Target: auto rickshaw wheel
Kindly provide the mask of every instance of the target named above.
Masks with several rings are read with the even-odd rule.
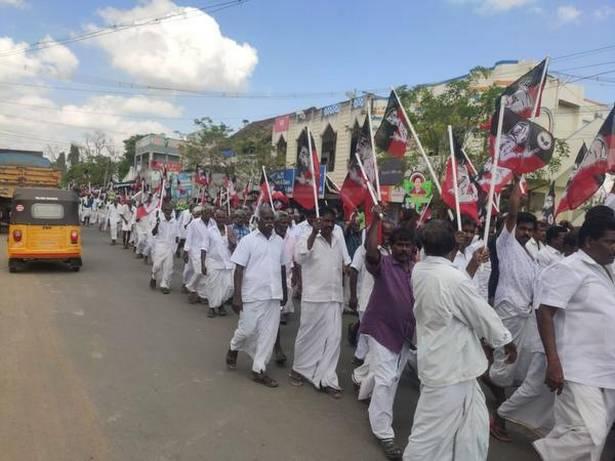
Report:
[[[10,274],[11,273],[15,273],[24,266],[21,262],[14,259],[9,259],[8,264]]]

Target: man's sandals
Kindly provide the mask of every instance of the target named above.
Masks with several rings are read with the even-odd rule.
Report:
[[[512,442],[512,440],[505,428],[500,427],[496,422],[493,416],[490,420],[490,435],[497,440],[506,443]]]
[[[379,442],[382,448],[387,459],[392,460],[401,460],[403,453],[401,449],[395,443],[394,439],[379,439]]]
[[[266,387],[273,388],[277,388],[279,385],[277,381],[267,375],[263,372],[257,373],[253,371],[252,374],[252,379],[257,383],[265,385]]]

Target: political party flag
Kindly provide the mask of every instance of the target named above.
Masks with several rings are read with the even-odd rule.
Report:
[[[540,108],[542,95],[546,81],[547,59],[546,59],[518,79],[506,88],[502,94],[501,100],[504,102],[506,109],[510,110],[524,119],[528,119],[532,118],[534,109],[536,106],[536,117],[540,116]],[[498,115],[500,99],[498,99],[494,119]]]
[[[555,142],[551,133],[539,125],[522,117],[509,109],[505,109],[500,143],[498,167],[510,169],[515,174],[520,175],[533,172],[547,165],[552,158]],[[495,152],[497,133],[497,117],[493,117],[489,139],[489,150],[492,157]]]
[[[260,186],[260,197],[259,199],[261,203],[265,203],[270,204],[272,201],[270,194],[268,178],[265,177],[265,171],[264,169],[261,173]]]
[[[556,215],[564,211],[576,209],[595,194],[605,181],[607,172],[611,172],[610,167],[611,161],[615,155],[615,109],[613,107],[588,149],[584,143],[575,160],[575,164],[563,196],[557,208]]]
[[[472,180],[465,157],[461,151],[461,146],[457,139],[454,139],[454,147],[455,161],[457,180],[457,193],[460,209],[460,213],[469,217],[479,223],[479,215],[478,198],[479,200],[478,188]],[[446,170],[444,179],[442,183],[442,191],[441,196],[442,200],[447,206],[453,210],[456,208],[454,179],[453,174],[453,165],[452,158],[449,157],[446,166]]]
[[[370,129],[367,115],[363,125],[353,140],[351,148],[351,154],[348,161],[348,171],[341,188],[340,195],[343,204],[345,217],[348,219],[359,207],[365,206],[371,209],[373,205],[371,198],[367,190],[367,186],[360,169],[357,159],[357,154],[360,158],[369,181],[376,191],[376,167],[374,164],[375,159],[371,142]]]
[[[551,182],[550,184],[548,193],[546,194],[542,210],[543,220],[549,224],[549,225],[553,225],[555,221],[555,182]]]
[[[315,143],[311,133],[309,135],[310,139],[308,142],[308,130],[306,127],[300,134],[298,142],[298,151],[296,161],[295,175],[293,187],[293,198],[299,205],[305,209],[314,209],[316,206],[314,194],[314,187],[318,187],[320,180],[320,165]],[[310,150],[310,143],[311,145],[311,153]],[[309,165],[312,161],[312,166]]]
[[[374,143],[380,149],[387,152],[393,156],[399,158],[403,157],[406,151],[408,139],[409,127],[403,110],[393,90],[390,95],[383,119],[379,127],[374,136]]]

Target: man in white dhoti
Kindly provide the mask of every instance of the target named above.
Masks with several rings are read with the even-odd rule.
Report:
[[[274,212],[268,207],[262,207],[259,211],[258,229],[243,237],[232,255],[232,260],[236,265],[234,281],[233,309],[239,316],[239,322],[230,344],[226,359],[227,366],[231,369],[236,369],[238,351],[244,351],[253,359],[252,370],[253,380],[268,387],[278,387],[278,382],[266,374],[266,366],[271,357],[279,326],[280,308],[287,298],[286,273],[285,267],[289,260],[283,249],[283,241],[274,231]]]
[[[162,210],[163,218],[157,217],[155,226],[152,230],[152,234],[154,238],[153,251],[153,265],[150,286],[154,290],[156,287],[157,279],[159,280],[161,292],[169,295],[171,278],[173,273],[174,259],[174,253],[178,238],[178,234],[177,221],[172,217],[173,211],[168,203]]]
[[[316,388],[324,391],[334,398],[341,398],[341,392],[336,371],[340,352],[343,294],[342,277],[345,266],[351,263],[344,240],[334,233],[335,212],[329,208],[321,208],[321,218],[313,220],[311,232],[297,243],[294,259],[302,268],[302,290],[300,324],[295,344],[293,369],[290,374],[291,385],[301,386],[305,380],[311,382]]]
[[[195,272],[194,271],[195,267],[191,262],[186,249],[186,245],[188,237],[188,229],[191,224],[199,220],[202,214],[202,207],[198,206],[194,206],[191,204],[189,209],[191,214],[189,222],[184,217],[183,222],[186,222],[182,237],[181,230],[184,226],[184,224],[178,223],[180,230],[179,244],[180,248],[177,250],[183,253],[184,267],[182,275],[182,292],[186,293],[190,293],[190,290],[186,287],[193,277]],[[197,269],[200,273],[200,262],[197,267]],[[200,246],[194,248],[200,248]],[[196,260],[200,260],[198,257]]]
[[[294,312],[295,308],[294,303],[292,287],[293,283],[292,276],[292,259],[296,243],[296,239],[290,233],[288,229],[290,222],[290,216],[284,211],[275,211],[274,229],[275,233],[283,240],[283,250],[285,255],[286,281],[287,291],[286,302],[282,305],[280,317],[280,325],[286,325],[289,313]],[[280,366],[284,366],[287,360],[287,356],[283,351],[281,344],[280,333],[280,329],[278,329],[274,350],[275,362]]]
[[[364,364],[353,372],[353,382],[359,384],[359,399],[371,397],[368,412],[370,425],[373,433],[380,443],[387,459],[400,459],[402,452],[395,442],[395,433],[393,429],[393,406],[400,377],[408,362],[414,333],[413,298],[411,287],[412,257],[415,247],[414,232],[405,228],[394,229],[390,235],[390,254],[382,254],[378,241],[379,216],[383,212],[378,208],[374,208],[374,222],[368,231],[366,239],[366,266],[372,277],[373,288],[360,327],[361,334],[368,342],[369,351]]]
[[[612,267],[615,257],[615,219],[611,216],[589,216],[589,212],[579,232],[579,251],[545,269],[537,293],[539,303],[538,318],[540,333],[547,359],[546,383],[552,391],[557,391],[554,407],[555,426],[546,437],[534,442],[534,446],[544,461],[599,461],[609,432],[615,419],[615,350],[612,339],[615,328],[615,274]]]
[[[227,225],[228,220],[225,211],[219,209],[214,212],[214,225],[209,226],[209,240],[201,247],[203,258],[202,263],[206,269],[207,298],[209,304],[208,317],[224,316],[227,314],[224,305],[233,295],[233,273],[234,265],[230,258],[236,246],[236,241],[231,226]]]
[[[131,236],[132,227],[133,223],[134,212],[134,208],[130,199],[126,198],[124,202],[120,207],[121,230],[122,232],[123,248],[128,250]]]
[[[511,335],[495,312],[478,293],[468,275],[457,269],[452,262],[455,249],[455,232],[448,222],[436,220],[425,225],[420,233],[426,258],[415,265],[412,275],[412,287],[415,299],[414,310],[416,329],[418,360],[418,372],[421,383],[421,392],[414,416],[411,434],[403,456],[404,461],[449,461],[458,460],[479,461],[486,460],[489,440],[489,417],[484,396],[476,379],[487,370],[487,361],[481,345],[481,338],[494,347],[501,347],[505,350],[508,363],[516,359],[516,351]]]
[[[369,273],[366,263],[366,245],[362,244],[355,252],[351,262],[349,280],[350,290],[349,307],[357,312],[359,317],[358,326],[353,324],[349,325],[349,335],[352,336],[351,328],[356,328],[356,334],[357,338],[355,351],[353,359],[353,364],[359,367],[363,364],[368,352],[368,338],[359,332],[360,326],[371,295],[374,284],[373,276]],[[387,220],[382,223],[382,237],[383,243],[379,246],[379,250],[383,256],[390,255],[389,238],[393,229],[393,224]]]
[[[119,200],[117,196],[109,206],[108,217],[109,225],[111,240],[111,245],[115,245],[117,240],[118,232],[118,226],[121,219],[120,214],[122,210],[121,206],[119,204]]]
[[[191,275],[186,282],[186,288],[189,293],[189,303],[194,304],[200,302],[204,302],[207,298],[207,286],[206,282],[207,268],[201,263],[206,257],[202,248],[209,247],[209,231],[205,215],[202,214],[202,208],[196,205],[193,209],[194,220],[188,226],[186,236],[186,241],[184,245],[184,258],[188,258],[186,264],[191,266]]]
[[[517,360],[511,364],[506,361],[506,352],[502,349],[496,349],[493,355],[494,359],[488,375],[483,378],[495,395],[497,408],[505,399],[504,388],[521,384],[526,377],[536,346],[540,347],[535,315],[532,304],[534,285],[538,271],[538,266],[525,246],[536,230],[537,222],[534,215],[519,211],[521,196],[519,178],[515,178],[509,204],[509,213],[506,218],[504,226],[496,241],[497,254],[500,262],[498,283],[495,293],[494,309],[512,335],[518,354]],[[496,413],[491,433],[496,438],[502,441],[510,441],[505,426],[505,421]]]

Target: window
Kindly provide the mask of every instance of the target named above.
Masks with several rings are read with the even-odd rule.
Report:
[[[287,143],[283,136],[280,136],[280,137],[276,145],[276,157],[280,157],[284,159],[286,158],[287,150]]]
[[[47,220],[60,220],[64,218],[64,209],[63,205],[55,203],[34,203],[31,208],[31,212],[32,218],[36,219]]]
[[[331,125],[327,125],[327,126],[322,136],[321,161],[321,165],[325,165],[328,171],[334,171],[335,165],[335,156],[337,136],[336,132],[332,129]]]

